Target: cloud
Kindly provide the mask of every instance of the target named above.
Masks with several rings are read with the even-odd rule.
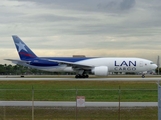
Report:
[[[18,57],[16,52],[15,47],[12,41],[11,35],[16,34],[21,37],[24,42],[40,55],[53,56],[57,55],[66,56],[66,55],[70,56],[74,54],[85,54],[88,56],[134,56],[138,57],[142,56],[146,58],[153,59],[155,54],[161,54],[161,44],[160,40],[161,34],[160,29],[161,31],[161,11],[161,0],[141,0],[143,1],[135,0],[82,0],[78,1],[74,0],[6,0],[1,2],[0,13],[0,39],[1,43],[0,48],[3,49],[3,53],[1,53],[1,57],[4,58],[6,54],[10,57]],[[11,51],[15,51],[13,55]]]
[[[135,3],[135,0],[123,0],[120,4],[120,9],[123,10],[128,10],[134,7]]]
[[[135,6],[135,0],[104,0],[83,0],[79,1],[73,0],[42,0],[19,0],[17,1],[24,2],[30,2],[35,3],[40,6],[42,6],[48,8],[63,9],[72,10],[81,11],[100,12],[115,13],[113,12],[121,13],[123,11],[129,10]]]

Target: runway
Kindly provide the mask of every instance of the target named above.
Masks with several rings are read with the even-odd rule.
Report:
[[[157,77],[156,79],[156,77],[152,78],[88,78],[84,79],[82,78],[78,79],[74,78],[20,78],[22,77],[16,78],[11,78],[7,77],[9,78],[4,78],[0,77],[0,81],[45,81],[43,80],[50,81],[146,81],[144,82],[149,81],[160,81],[161,79],[161,77]]]
[[[45,106],[48,107],[46,106],[55,107],[74,107],[76,106],[76,102],[70,102],[66,101],[62,102],[58,101],[60,102],[44,101],[34,101],[34,106],[41,107]],[[158,105],[158,103],[156,102],[120,102],[120,106],[123,107],[157,107]],[[119,102],[85,102],[85,106],[88,107],[117,107],[119,106]],[[32,106],[32,101],[0,101],[0,106]]]

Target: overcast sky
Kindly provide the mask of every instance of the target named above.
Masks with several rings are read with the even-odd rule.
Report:
[[[11,63],[2,59],[8,58],[15,59],[19,59],[18,55],[12,40],[11,35],[17,35],[34,51],[37,56],[61,56],[84,55],[89,56],[112,57],[138,57],[153,60],[156,64],[157,56],[160,55],[161,57],[161,0],[0,0],[0,42],[1,40],[0,49],[0,64]]]

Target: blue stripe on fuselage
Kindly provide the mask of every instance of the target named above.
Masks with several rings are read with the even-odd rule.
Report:
[[[44,59],[57,60],[69,62],[76,62],[80,61],[95,58],[93,57],[36,57],[38,58],[28,59],[28,61],[32,61],[30,63],[30,65],[42,67],[54,66],[58,66],[59,64],[56,62],[54,62],[46,60]]]

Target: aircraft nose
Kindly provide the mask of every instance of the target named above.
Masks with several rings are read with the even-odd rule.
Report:
[[[157,65],[155,64],[153,64],[152,69],[156,69],[157,67]]]

